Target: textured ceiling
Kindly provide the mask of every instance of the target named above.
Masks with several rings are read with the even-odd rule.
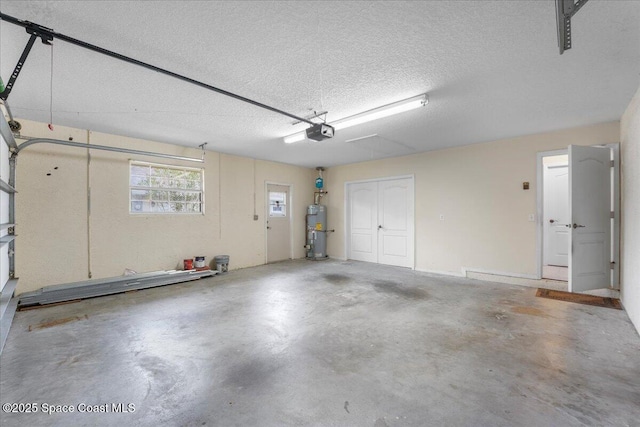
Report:
[[[572,18],[573,48],[559,56],[557,45],[554,1],[305,2],[85,1],[0,1],[0,11],[17,18],[32,21],[69,36],[127,55],[301,116],[327,109],[329,122],[421,93],[429,93],[430,102],[427,107],[340,131],[332,141],[284,144],[281,137],[306,128],[304,124],[293,126],[289,118],[60,41],[54,41],[52,76],[50,48],[37,41],[8,100],[15,116],[49,123],[50,85],[53,78],[53,124],[196,147],[205,141],[211,150],[312,167],[336,165],[469,144],[620,119],[640,80],[640,1],[590,1]],[[29,37],[24,29],[4,22],[0,23],[0,73],[6,83]],[[349,143],[352,139],[370,135],[375,137]]]

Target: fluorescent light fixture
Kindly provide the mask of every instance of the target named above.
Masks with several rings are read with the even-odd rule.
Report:
[[[284,142],[288,144],[289,144],[302,141],[306,139],[306,131],[302,131],[297,133],[284,137]]]
[[[382,118],[408,111],[424,106],[428,103],[428,96],[425,94],[419,96],[407,99],[380,107],[361,113],[335,121],[335,122],[330,123],[336,130],[343,129]]]
[[[329,123],[333,127],[337,130],[343,129],[382,118],[397,114],[424,106],[428,104],[428,97],[426,93],[418,96],[403,100],[370,110]],[[284,143],[292,143],[302,141],[306,139],[306,133],[303,131],[288,136],[284,138]]]

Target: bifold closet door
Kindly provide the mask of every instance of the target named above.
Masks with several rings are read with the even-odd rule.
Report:
[[[348,184],[348,259],[413,268],[414,258],[414,191],[412,178],[398,178],[385,180],[361,182]]]

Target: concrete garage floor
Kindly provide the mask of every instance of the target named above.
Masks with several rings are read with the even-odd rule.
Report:
[[[640,339],[624,311],[535,298],[536,289],[425,274],[405,269],[353,262],[299,260],[241,270],[194,282],[18,313],[1,359],[1,402],[37,403],[39,414],[0,414],[2,426],[97,426],[101,425],[250,426],[304,425],[367,426],[446,425],[451,426],[517,426],[640,425]],[[41,414],[44,404],[73,405],[73,414]],[[109,405],[109,413],[78,413],[82,405]],[[113,413],[112,403],[134,404],[135,412]]]

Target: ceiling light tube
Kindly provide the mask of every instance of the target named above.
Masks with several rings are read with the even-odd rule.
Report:
[[[336,130],[343,129],[360,124],[397,114],[421,107],[428,103],[428,98],[426,94],[421,95],[393,103],[338,120],[334,122],[330,123]]]
[[[343,129],[382,118],[419,108],[428,104],[428,98],[427,93],[417,96],[379,107],[351,116],[347,117],[328,123],[337,130]],[[306,139],[306,132],[302,131],[288,136],[284,138],[284,143],[292,143],[302,141]]]
[[[288,144],[289,144],[302,141],[306,139],[306,131],[302,131],[297,133],[284,137],[284,142]]]

